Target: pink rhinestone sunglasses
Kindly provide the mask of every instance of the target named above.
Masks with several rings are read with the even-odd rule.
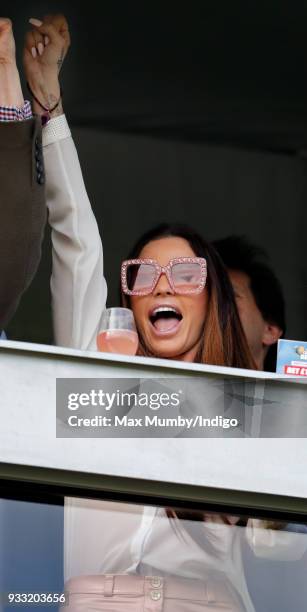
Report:
[[[121,279],[122,289],[125,294],[130,295],[141,296],[148,295],[153,292],[162,274],[166,275],[169,284],[174,293],[181,294],[197,294],[201,292],[205,286],[207,277],[207,266],[205,258],[195,257],[172,258],[165,267],[159,265],[156,260],[148,259],[132,259],[124,261],[121,266]]]

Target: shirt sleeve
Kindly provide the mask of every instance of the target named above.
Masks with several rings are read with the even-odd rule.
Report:
[[[96,343],[101,317],[106,305],[107,289],[103,268],[103,255],[102,244],[96,220],[87,194],[77,153],[64,114],[50,120],[43,129],[43,139],[46,176],[46,195],[51,229],[53,256],[53,265],[51,281],[52,305],[55,341],[57,345],[81,349],[97,350]]]
[[[0,122],[10,122],[23,121],[28,120],[32,118],[32,112],[31,105],[29,101],[25,101],[23,107],[20,108],[12,106],[0,106]]]

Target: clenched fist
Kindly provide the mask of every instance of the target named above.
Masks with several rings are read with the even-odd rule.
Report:
[[[9,19],[5,18],[0,18],[0,64],[15,64],[15,44],[12,27],[12,23]]]

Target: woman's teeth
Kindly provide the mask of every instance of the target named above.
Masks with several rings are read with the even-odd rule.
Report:
[[[162,307],[158,307],[153,311],[152,316],[154,316],[160,313],[174,313],[175,315],[179,315],[180,313],[174,308],[166,306],[160,306]]]
[[[161,306],[153,310],[150,319],[152,324],[157,331],[164,333],[172,331],[176,329],[182,319],[181,313],[174,308],[165,306]]]

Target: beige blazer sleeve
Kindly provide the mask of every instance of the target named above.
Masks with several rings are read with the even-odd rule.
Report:
[[[83,349],[96,350],[96,338],[102,314],[106,306],[107,288],[103,272],[103,250],[98,228],[87,194],[77,153],[64,115],[49,121],[43,132],[43,139],[46,179],[46,196],[52,235],[53,264],[51,282],[52,305],[55,341],[57,345]]]

